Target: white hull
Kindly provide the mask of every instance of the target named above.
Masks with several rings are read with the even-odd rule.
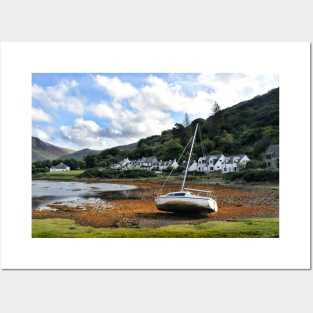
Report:
[[[218,209],[216,201],[213,198],[197,196],[191,194],[187,196],[178,197],[165,195],[157,197],[155,201],[156,205],[159,210],[172,212],[179,213],[204,213],[217,212]]]

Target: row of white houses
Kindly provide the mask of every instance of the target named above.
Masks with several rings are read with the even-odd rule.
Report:
[[[245,168],[247,164],[250,160],[248,156],[244,154],[230,156],[226,156],[223,154],[219,154],[217,155],[209,155],[199,158],[198,161],[194,161],[189,168],[188,171],[193,172],[200,172],[204,173],[215,172],[220,171],[224,173],[231,172],[237,172],[241,170],[239,169]],[[118,163],[114,164],[111,168],[116,169],[144,169],[149,170],[162,171],[171,168],[176,168],[179,166],[176,160],[172,160],[164,161],[159,160],[154,156],[150,157],[143,157],[137,160],[130,160],[127,158]]]
[[[224,173],[233,172],[237,172],[241,170],[239,169],[245,168],[247,164],[250,160],[248,156],[244,154],[228,156],[226,156],[223,154],[219,154],[215,155],[209,155],[199,158],[198,161],[194,161],[192,165],[189,167],[188,171],[193,172],[200,172],[204,173],[215,172],[220,171]]]
[[[134,160],[130,160],[127,158],[118,163],[111,166],[111,168],[116,169],[141,169],[152,170],[161,171],[165,170],[169,168],[177,168],[178,164],[176,160],[171,160],[165,161],[157,160],[157,158],[153,156],[151,157],[143,157],[140,159]]]

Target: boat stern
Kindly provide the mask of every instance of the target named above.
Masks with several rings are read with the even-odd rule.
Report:
[[[217,202],[213,199],[212,198],[208,200],[209,204],[209,208],[214,212],[217,212],[218,211],[218,207]]]

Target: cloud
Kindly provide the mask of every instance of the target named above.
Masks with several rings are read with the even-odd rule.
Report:
[[[78,115],[82,115],[84,112],[84,105],[82,99],[79,97],[71,95],[71,91],[73,91],[79,84],[74,80],[64,80],[53,86],[42,87],[38,85],[34,84],[32,87],[32,94],[33,98],[39,101],[43,105],[58,109],[60,108]]]
[[[102,118],[110,125],[102,130],[102,134],[105,138],[113,140],[112,142],[123,141],[126,143],[133,142],[148,136],[159,134],[166,129],[172,128],[175,123],[172,113],[188,113],[192,119],[199,117],[206,117],[210,115],[211,109],[213,102],[209,93],[204,91],[197,91],[191,96],[187,96],[180,85],[176,84],[170,84],[161,78],[151,75],[146,79],[145,84],[141,89],[137,89],[137,92],[127,102],[127,106],[125,103],[114,98],[111,103],[102,103],[91,105],[88,109],[91,113],[99,118]]]
[[[164,129],[173,128],[174,122],[169,113],[164,112],[151,108],[148,110],[134,110],[125,108],[120,102],[114,102],[110,104],[100,104],[91,106],[90,111],[95,115],[108,121],[110,126],[103,129],[101,133],[104,137],[112,139],[120,144],[132,142],[144,137],[161,133]]]
[[[33,127],[32,132],[32,136],[35,137],[36,137],[44,141],[48,141],[50,139],[50,135],[46,132],[43,130],[39,128]]]
[[[278,75],[274,74],[254,74],[232,73],[218,73],[216,74],[200,74],[198,77],[198,82],[200,86],[204,86],[212,90],[211,97],[220,104],[221,108],[225,108],[249,99],[257,95],[263,94],[274,88],[279,87],[279,82]]]
[[[130,98],[136,95],[137,93],[137,89],[131,84],[127,82],[123,82],[118,78],[117,77],[109,78],[105,76],[101,75],[96,75],[95,79],[96,83],[107,91],[109,95],[111,95],[114,99],[119,100]]]
[[[44,122],[50,123],[52,120],[50,116],[45,112],[41,109],[40,108],[36,108],[32,107],[32,119],[33,121]]]
[[[102,135],[102,128],[95,122],[91,120],[85,120],[81,118],[77,118],[72,126],[61,126],[60,130],[63,138],[64,139],[73,143],[80,147],[86,147],[90,148],[99,149],[103,148],[107,146],[105,139]]]
[[[181,84],[176,83],[170,84],[161,78],[154,76],[149,76],[147,79],[147,84],[142,88],[137,96],[130,100],[130,106],[138,110],[148,110],[152,109],[165,112],[188,113],[192,119],[199,117],[206,118],[210,114],[213,103],[211,95],[209,92],[194,88],[193,95],[186,95]]]

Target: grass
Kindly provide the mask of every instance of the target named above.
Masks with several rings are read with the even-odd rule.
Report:
[[[58,219],[33,219],[32,223],[32,234],[33,238],[259,238],[268,238],[279,237],[279,225],[278,218],[259,218],[228,221],[212,221],[197,225],[175,225],[156,228],[97,228],[89,226],[82,226],[75,224],[71,219]]]
[[[63,180],[61,181],[68,180],[72,180],[79,177],[78,176],[85,170],[70,170],[72,171],[60,172],[49,172],[33,175],[33,178],[39,179],[52,180]]]

